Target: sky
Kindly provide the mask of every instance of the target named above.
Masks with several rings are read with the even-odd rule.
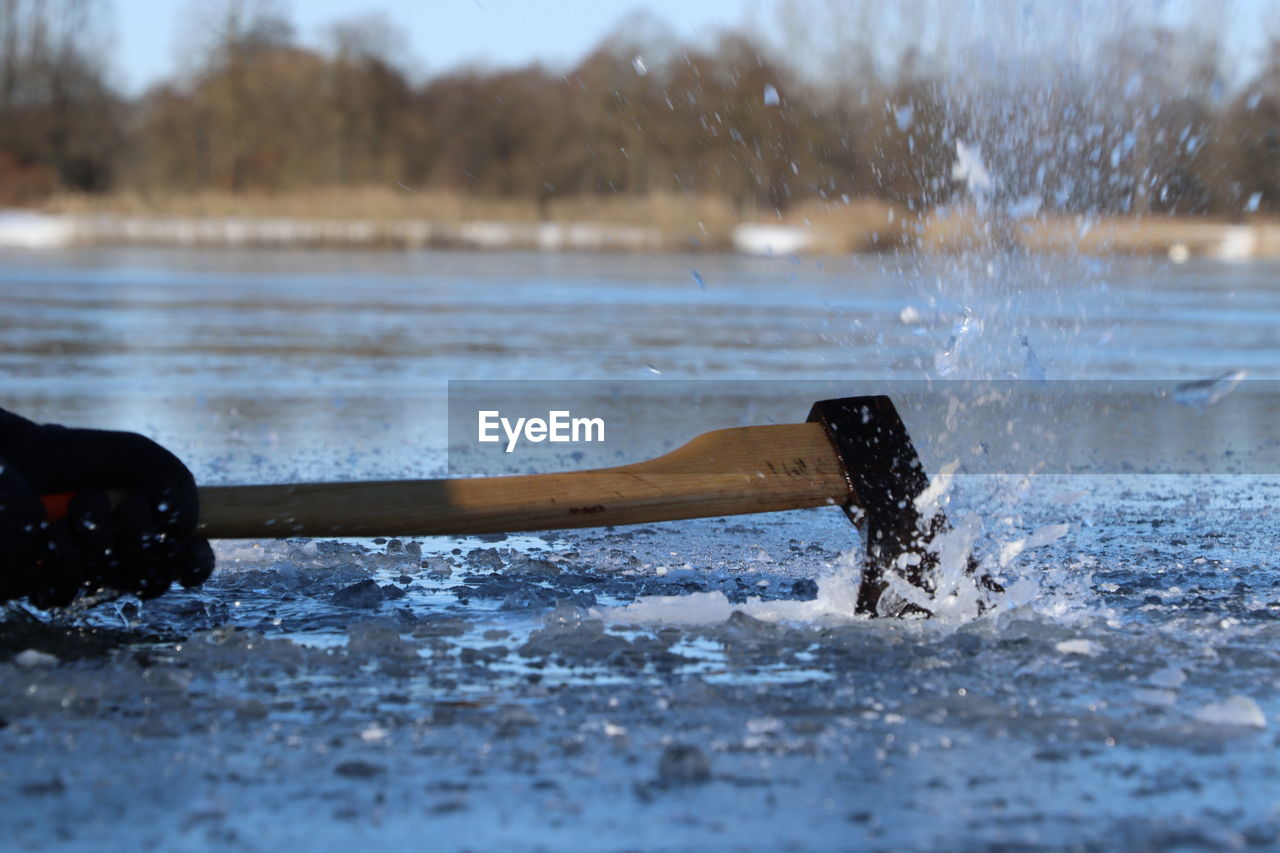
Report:
[[[724,29],[743,26],[767,31],[785,25],[781,10],[788,0],[267,0],[284,8],[304,45],[322,46],[326,28],[335,21],[379,11],[403,30],[413,62],[408,70],[428,76],[468,63],[501,68],[537,62],[566,69],[618,28],[618,23],[635,11],[647,11],[670,27],[679,41],[694,44]],[[949,25],[968,23],[969,35],[999,43],[993,31],[1017,25],[1028,13],[1093,21],[1124,20],[1132,10],[1150,11],[1180,26],[1218,27],[1244,74],[1252,73],[1267,38],[1280,38],[1280,0],[991,0],[944,0]],[[116,82],[126,94],[135,94],[181,70],[184,51],[190,50],[201,7],[211,5],[207,0],[112,0],[110,27],[114,34]],[[928,9],[930,0],[862,0],[867,3],[903,3],[905,8]],[[823,2],[851,9],[855,0],[809,0],[810,8],[822,9]],[[952,43],[960,34],[943,32],[936,35]],[[1021,38],[1036,38],[1035,33],[1017,32]],[[929,30],[929,21],[921,21],[921,32]],[[966,23],[964,10],[975,12]]]
[[[613,31],[620,20],[635,10],[648,10],[669,25],[681,40],[702,37],[723,28],[769,18],[776,0],[283,0],[303,43],[320,44],[326,26],[336,20],[378,11],[403,28],[419,71],[430,74],[471,62],[495,66],[521,65],[536,60],[555,66],[569,66]],[[114,30],[119,83],[132,95],[173,73],[180,64],[182,51],[190,36],[192,0],[114,0]]]

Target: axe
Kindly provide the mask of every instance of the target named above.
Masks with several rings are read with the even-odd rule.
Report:
[[[928,487],[928,480],[902,421],[888,396],[862,396],[816,402],[805,423],[728,428],[701,434],[676,450],[644,462],[595,470],[491,478],[202,487],[200,493],[202,535],[212,538],[262,538],[338,536],[427,536],[597,527],[836,505],[842,507],[860,531],[868,552],[855,609],[867,615],[901,615],[922,610],[914,605],[898,605],[893,613],[880,612],[879,604],[891,573],[929,592],[937,558],[928,545],[949,526],[941,512],[924,519],[914,501]],[[992,579],[981,579],[988,589],[999,589]]]

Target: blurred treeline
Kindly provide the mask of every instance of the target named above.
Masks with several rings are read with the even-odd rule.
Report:
[[[917,210],[948,203],[964,188],[954,167],[958,141],[981,153],[993,181],[977,187],[991,199],[1067,212],[1209,214],[1234,218],[1254,210],[1280,212],[1280,41],[1253,72],[1233,75],[1219,40],[1140,23],[1098,41],[1085,57],[1053,58],[1026,52],[931,61],[911,39],[875,31],[886,19],[863,13],[846,37],[817,20],[775,39],[733,30],[696,44],[680,44],[651,19],[632,18],[568,72],[538,67],[458,70],[416,76],[402,38],[388,20],[375,14],[333,24],[324,49],[301,46],[290,21],[269,3],[234,0],[207,3],[187,67],[140,97],[125,98],[116,90],[102,6],[94,0],[0,0],[0,203],[31,202],[58,191],[176,194],[213,190],[240,193],[284,192],[305,188],[382,185],[551,202],[562,197],[686,194],[725,198],[740,212],[784,210],[801,200],[876,198]],[[823,55],[806,47],[818,29],[836,52]]]

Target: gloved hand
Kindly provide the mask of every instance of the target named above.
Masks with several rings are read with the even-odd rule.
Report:
[[[79,589],[109,588],[151,599],[164,593],[176,579],[189,588],[203,583],[213,570],[214,556],[207,541],[193,536],[198,520],[198,497],[193,476],[181,461],[156,443],[138,434],[40,425],[0,409],[0,601],[26,596],[40,608],[70,604]],[[72,494],[63,518],[50,518],[40,497],[64,493]],[[114,507],[108,491],[125,495]]]

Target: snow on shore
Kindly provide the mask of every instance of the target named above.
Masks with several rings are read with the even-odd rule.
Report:
[[[148,245],[190,247],[274,247],[329,246],[354,247],[515,249],[601,251],[653,251],[664,247],[660,231],[652,227],[587,223],[531,223],[475,222],[444,224],[413,220],[381,222],[366,220],[307,220],[282,218],[121,216],[102,214],[79,216],[51,215],[26,211],[0,211],[0,247],[46,249],[73,245]]]

